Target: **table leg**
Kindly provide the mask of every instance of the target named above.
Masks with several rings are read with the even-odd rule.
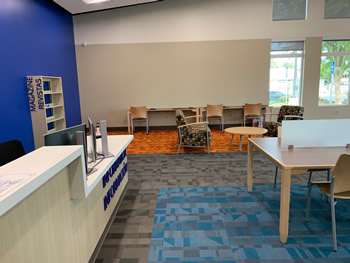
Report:
[[[291,170],[289,169],[282,169],[281,193],[280,196],[280,221],[279,228],[280,236],[280,240],[282,243],[286,243],[288,237],[289,217],[290,196],[291,176]]]
[[[231,147],[234,139],[234,134],[232,134],[232,137],[230,143],[230,145]]]
[[[248,192],[250,192],[252,191],[253,179],[253,144],[248,139],[248,150],[247,167],[247,182]]]
[[[128,130],[129,135],[131,133],[130,130],[130,111],[127,111],[127,116]]]
[[[241,151],[242,143],[242,135],[240,135],[240,142],[239,147],[239,151]]]

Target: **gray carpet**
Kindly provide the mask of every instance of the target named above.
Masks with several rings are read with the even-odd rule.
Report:
[[[159,188],[178,187],[229,186],[246,186],[246,177],[247,153],[234,152],[232,153],[210,153],[209,155],[204,153],[182,154],[178,155],[174,154],[162,154],[128,155],[128,172],[129,177],[128,190],[104,243],[98,256],[97,263],[137,263],[147,262],[149,250],[158,191]],[[261,154],[257,152],[254,155],[254,184],[273,184],[275,166]],[[292,176],[292,184],[306,184],[308,176],[308,174]],[[326,173],[314,173],[313,178],[325,179]]]

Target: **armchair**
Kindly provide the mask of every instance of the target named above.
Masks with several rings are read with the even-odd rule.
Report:
[[[277,122],[272,122],[272,121],[264,123],[263,127],[269,131],[264,135],[272,137],[277,137],[278,133],[278,127],[282,125],[282,120],[299,120],[303,119],[304,108],[300,106],[293,106],[285,105],[280,108],[280,110],[278,114]],[[269,114],[265,113],[265,115],[275,115],[273,114]]]
[[[178,147],[177,154],[178,154],[181,146],[188,147],[207,147],[209,155],[210,149],[211,131],[208,126],[208,122],[201,122],[187,123],[187,119],[199,117],[195,116],[185,117],[182,110],[176,110],[176,121],[178,129],[178,141],[179,145]]]

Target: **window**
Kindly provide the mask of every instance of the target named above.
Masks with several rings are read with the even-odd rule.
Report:
[[[269,105],[277,106],[286,105],[300,105],[301,101],[300,97],[301,91],[301,74],[303,67],[304,41],[296,41],[294,42],[273,42],[271,45],[270,79]]]
[[[273,21],[286,20],[305,20],[306,16],[307,2],[306,0],[273,0],[273,12],[272,17]]]
[[[325,0],[325,9],[324,16],[326,19],[339,18],[350,18],[350,0]]]
[[[322,52],[320,72],[319,97],[319,106],[336,105],[345,105],[349,104],[349,89],[350,81],[349,83],[350,67],[350,41],[323,41],[322,46]]]

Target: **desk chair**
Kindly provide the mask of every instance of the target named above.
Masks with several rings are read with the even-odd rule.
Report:
[[[18,140],[12,140],[0,144],[0,166],[2,166],[26,154],[25,153],[22,143]]]
[[[250,104],[246,103],[244,106],[243,127],[244,126],[246,126],[246,120],[249,119],[259,119],[259,127],[262,127],[262,122],[261,118],[264,116],[261,113],[262,108],[262,104],[261,103],[255,104]]]
[[[135,122],[146,122],[146,129],[148,135],[149,133],[149,123],[147,109],[145,106],[141,107],[135,107],[131,106],[130,108],[131,120],[131,126],[132,134],[135,130]]]
[[[223,108],[223,104],[215,105],[213,105],[207,104],[206,111],[206,122],[210,123],[209,122],[209,119],[218,119],[220,122],[220,126],[222,130],[223,133],[224,131],[224,123]]]
[[[306,213],[306,221],[309,221],[309,215],[311,196],[312,185],[317,186],[321,191],[324,194],[328,197],[330,197],[331,211],[332,228],[333,242],[333,250],[337,251],[336,225],[335,214],[335,206],[337,202],[336,199],[345,199],[350,200],[350,173],[349,175],[350,167],[350,154],[342,154],[338,159],[335,167],[330,181],[316,182],[310,181],[308,191],[308,195]]]

